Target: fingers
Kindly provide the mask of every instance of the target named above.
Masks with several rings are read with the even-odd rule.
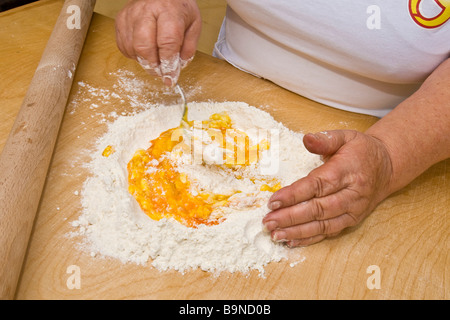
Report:
[[[128,58],[136,59],[146,71],[153,75],[162,77],[164,84],[171,86],[176,85],[181,69],[191,61],[195,53],[201,30],[201,22],[200,13],[195,1],[184,1],[138,0],[129,3],[116,17],[116,39],[119,50]]]
[[[280,228],[284,228],[295,225],[303,224],[312,221],[318,221],[330,219],[341,215],[345,213],[349,210],[348,201],[345,201],[352,198],[352,197],[349,193],[344,191],[330,195],[324,198],[314,198],[308,201],[305,201],[298,204],[273,211],[267,214],[263,221],[268,231],[271,231]]]
[[[116,42],[118,47],[122,54],[128,58],[135,58],[133,53],[134,53],[133,47],[132,43],[133,35],[132,25],[128,21],[128,17],[127,13],[124,9],[118,13],[115,22]]]
[[[317,235],[307,238],[294,240],[286,241],[286,244],[290,247],[308,246],[319,242],[328,237],[324,235]]]
[[[154,68],[159,65],[159,57],[157,44],[156,31],[157,26],[156,23],[156,18],[152,16],[149,16],[144,18],[136,20],[133,26],[132,37],[132,52],[135,59],[140,59],[137,61],[142,64],[150,66]]]
[[[172,86],[177,83],[181,70],[192,60],[195,53],[201,29],[201,23],[194,21],[186,30],[186,25],[180,20],[174,20],[170,15],[162,14],[158,20],[157,35],[157,41],[160,63],[159,68],[161,76],[165,85],[168,86]]]
[[[320,220],[315,220],[300,224],[292,225],[282,228],[277,228],[270,230],[266,227],[267,231],[271,233],[271,236],[274,241],[285,242],[292,246],[311,244],[323,240],[324,238],[334,236],[338,234],[347,227],[354,226],[357,222],[353,216],[347,213],[328,219]],[[265,226],[269,225],[272,228],[272,224],[266,223]]]
[[[157,33],[156,38],[157,48],[159,56],[159,65],[164,85],[171,86],[177,83],[180,71],[180,53],[184,37],[185,26],[183,21],[177,19],[173,19],[167,12],[163,12],[158,18],[157,25]]]
[[[288,242],[288,244],[292,246],[295,244],[315,243],[316,239],[318,242],[327,237],[333,236],[341,232],[345,228],[351,226],[354,222],[353,218],[350,215],[344,214],[335,218],[324,220],[313,221],[311,222],[282,229],[277,229],[271,232],[273,241],[279,241]]]
[[[281,189],[270,197],[268,204],[268,209],[275,210],[289,206],[317,197],[322,197],[328,195],[346,187],[349,183],[347,176],[348,171],[346,162],[342,162],[339,157],[335,157],[328,162],[312,171],[307,177],[301,179],[289,186]],[[304,135],[304,143],[306,148],[311,152],[327,157],[327,159],[338,152],[342,146],[343,146],[355,137],[355,133],[352,131],[337,130],[325,133],[311,134]]]
[[[182,66],[180,67],[184,68],[193,58],[197,49],[197,45],[200,37],[202,24],[200,19],[194,20],[192,24],[186,29],[184,36],[184,40],[181,47],[180,56]],[[197,12],[198,16],[200,17],[200,12]]]
[[[331,131],[329,132],[322,132],[314,134],[309,133],[304,136],[303,141],[305,146],[310,152],[321,155],[325,156],[333,154],[338,151],[340,147],[344,145],[346,141],[346,134],[342,131]]]
[[[344,191],[333,194],[323,198],[317,198],[271,212],[264,217],[263,222],[266,231],[270,232],[273,240],[278,241],[289,242],[289,245],[305,245],[314,243],[320,241],[326,237],[337,234],[347,227],[355,225],[358,221],[353,215],[348,213],[350,209],[349,203],[358,205],[358,200],[354,198],[350,191],[344,190]]]
[[[327,163],[315,169],[306,177],[295,182],[289,186],[283,188],[274,193],[269,200],[268,207],[271,210],[275,210],[291,206],[314,198],[323,197],[336,192],[344,188],[348,185],[345,168],[341,168],[341,166],[333,166],[333,163]]]
[[[273,240],[286,242],[292,246],[313,244],[320,241],[327,237],[337,234],[347,227],[355,225],[359,220],[358,216],[350,212],[363,212],[366,205],[367,199],[353,189],[355,178],[355,172],[344,146],[354,140],[355,134],[351,131],[331,131],[327,133],[309,134],[304,137],[305,147],[311,152],[322,155],[327,158],[323,165],[311,171],[309,175],[282,189],[273,194],[269,201],[268,206],[271,211],[263,220],[264,228],[270,232]]]

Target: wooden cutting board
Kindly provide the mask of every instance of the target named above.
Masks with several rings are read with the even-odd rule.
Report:
[[[174,97],[165,94],[159,81],[152,79],[133,61],[124,58],[116,48],[114,33],[114,21],[101,15],[94,15],[82,55],[75,75],[73,86],[45,186],[16,295],[18,299],[305,299],[449,299],[450,278],[448,263],[450,223],[448,217],[450,210],[450,160],[444,161],[432,167],[407,187],[386,200],[359,226],[346,231],[340,236],[300,250],[303,261],[291,267],[288,262],[272,263],[267,266],[265,279],[255,272],[248,275],[226,274],[216,277],[196,269],[183,275],[175,271],[161,272],[149,266],[123,264],[116,260],[93,257],[79,248],[79,239],[66,236],[75,229],[70,224],[81,214],[80,191],[88,173],[82,166],[89,158],[86,152],[95,146],[95,142],[106,130],[107,115],[113,112],[126,114],[136,110],[135,101],[172,104]],[[224,62],[199,52],[192,63],[181,75],[180,83],[186,90],[190,101],[243,101],[269,112],[291,129],[304,132],[338,129],[364,130],[377,120],[372,117],[349,113],[324,106],[289,92],[269,82],[244,73]],[[62,5],[60,0],[42,0],[37,3],[0,14],[0,90],[1,98],[0,150],[3,146]],[[124,91],[116,84],[125,73],[148,85],[148,89],[125,98]],[[366,282],[371,275],[370,266],[378,266],[381,288],[370,289]],[[80,287],[74,288],[67,284],[73,274],[73,265],[79,271]],[[114,92],[120,95],[121,99],[106,95]]]

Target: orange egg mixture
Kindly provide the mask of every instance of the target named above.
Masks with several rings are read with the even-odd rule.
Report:
[[[186,136],[182,134],[182,127],[177,127],[164,132],[157,138],[151,141],[151,146],[146,150],[137,150],[127,166],[129,186],[128,190],[135,198],[144,212],[151,218],[155,220],[172,217],[181,223],[189,227],[196,227],[200,224],[209,225],[216,225],[225,219],[221,214],[210,215],[217,208],[229,206],[228,198],[241,191],[236,191],[231,194],[220,194],[191,192],[191,183],[186,175],[178,171],[171,156],[192,151],[191,141],[187,141]],[[257,162],[261,151],[269,149],[270,145],[265,139],[252,146],[246,133],[233,128],[231,120],[226,112],[213,114],[208,120],[201,122],[201,130],[207,133],[212,140],[223,147],[223,161],[219,164],[211,164],[234,170]],[[273,192],[281,188],[279,182],[273,180],[261,186],[260,190]],[[106,158],[115,150],[109,145],[103,154]],[[234,143],[230,144],[228,139],[221,138],[231,133]],[[195,121],[190,121],[188,130],[192,133]],[[204,162],[200,165],[211,165]],[[241,178],[236,174],[237,179]]]

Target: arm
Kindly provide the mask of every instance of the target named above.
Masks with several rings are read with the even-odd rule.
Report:
[[[305,147],[310,151],[323,156],[325,163],[313,171],[306,177],[278,191],[271,197],[268,206],[271,210],[263,220],[265,228],[270,232],[274,240],[285,241],[291,246],[308,245],[337,234],[345,228],[356,225],[372,212],[379,203],[391,194],[405,186],[433,164],[450,157],[450,58],[441,64],[428,78],[417,92],[399,105],[394,110],[363,133],[347,130],[339,130],[316,134],[305,135],[304,140]]]
[[[450,157],[450,59],[447,59],[432,73],[417,92],[399,105],[390,113],[367,130],[366,133],[382,141],[389,151],[391,158],[393,171],[390,185],[391,193],[405,186],[433,164]]]

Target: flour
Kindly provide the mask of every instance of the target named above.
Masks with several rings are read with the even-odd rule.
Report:
[[[181,59],[179,52],[170,59],[165,59],[161,60],[159,65],[157,64],[152,64],[144,58],[137,56],[137,60],[140,65],[150,74],[155,75],[164,79],[166,78],[170,80],[172,84],[176,84],[178,80],[181,70],[183,69],[193,60],[194,56],[186,60]]]
[[[230,173],[218,167],[189,162],[186,158],[180,158],[177,163],[178,170],[185,173],[192,182],[196,193],[201,190],[222,194],[238,190],[242,191],[229,201],[233,204],[221,211],[227,216],[224,222],[214,226],[200,225],[196,228],[187,227],[172,219],[153,220],[143,213],[133,196],[128,193],[127,164],[137,149],[148,149],[150,140],[157,138],[162,132],[178,126],[182,112],[180,106],[154,106],[129,115],[117,116],[108,125],[108,130],[96,143],[96,149],[92,151],[92,159],[86,166],[90,173],[79,193],[83,210],[80,216],[72,224],[77,230],[73,233],[84,237],[83,248],[89,251],[93,257],[104,256],[118,259],[124,263],[149,264],[161,271],[173,269],[183,273],[196,268],[217,274],[224,271],[246,273],[252,270],[258,270],[262,276],[267,263],[280,261],[289,257],[289,250],[283,244],[274,242],[263,229],[261,221],[268,212],[266,205],[271,193],[267,191],[260,191],[259,185],[267,179],[278,179],[284,187],[306,175],[321,163],[319,157],[308,153],[302,143],[302,134],[290,131],[265,112],[241,102],[225,102],[221,103],[189,103],[189,120],[204,120],[214,113],[227,111],[235,127],[245,132],[257,128],[261,131],[276,133],[278,143],[273,143],[273,148],[277,149],[276,166],[265,172],[257,165],[250,166],[241,179],[234,178]],[[274,161],[274,150],[269,150],[262,155],[261,163]],[[108,146],[113,146],[115,151],[108,157],[102,156],[102,151]],[[258,172],[256,177],[250,173]]]

